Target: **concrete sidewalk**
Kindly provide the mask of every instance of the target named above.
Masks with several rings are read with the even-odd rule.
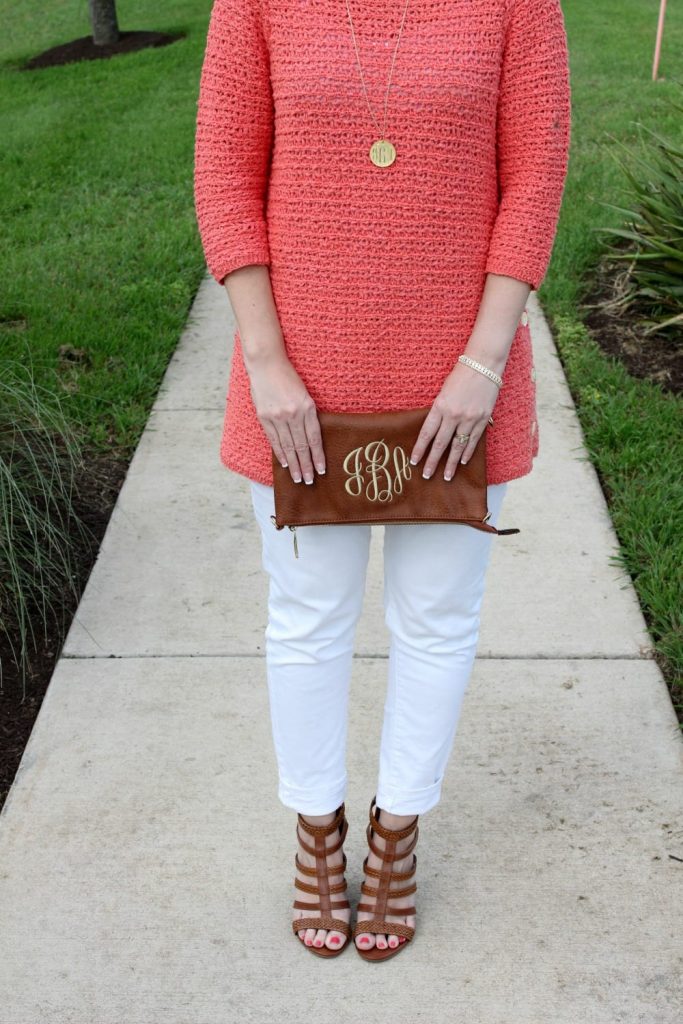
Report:
[[[611,560],[617,544],[557,355],[534,294],[530,301],[538,390],[540,452],[532,474],[509,485],[500,526],[520,526],[521,534],[494,539],[479,649],[440,806],[422,817],[418,858],[418,930],[412,947],[382,966],[367,966],[350,947],[340,959],[326,962],[301,950],[289,926],[294,864],[294,814],[277,800],[263,655],[267,588],[246,480],[220,466],[218,455],[233,326],[227,294],[207,276],[138,447],[0,821],[0,1024],[200,1024],[355,1021],[406,1024],[679,1024],[683,1010],[681,899],[683,887],[683,743],[633,589]],[[349,744],[349,898],[358,900],[368,803],[375,787],[388,647],[382,612],[381,530],[374,526],[368,580],[354,663]]]

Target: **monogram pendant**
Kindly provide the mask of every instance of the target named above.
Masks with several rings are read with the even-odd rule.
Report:
[[[371,161],[377,166],[384,167],[391,165],[395,160],[396,156],[396,152],[392,143],[385,139],[379,139],[374,142],[370,149],[369,153]]]

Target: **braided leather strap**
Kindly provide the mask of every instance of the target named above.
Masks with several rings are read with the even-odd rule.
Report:
[[[390,922],[385,920],[371,919],[373,920],[356,921],[353,930],[353,935],[354,939],[358,934],[370,933],[383,934],[394,934],[404,936],[408,942],[412,938],[415,932],[414,928],[399,922]]]
[[[302,917],[292,922],[294,932],[297,933],[301,930],[309,928],[334,930],[343,933],[347,938],[351,938],[351,929],[349,923],[344,920],[324,915],[313,917]]]

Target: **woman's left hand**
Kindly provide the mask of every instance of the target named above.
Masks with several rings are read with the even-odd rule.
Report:
[[[465,464],[473,453],[481,435],[486,428],[498,395],[499,386],[480,372],[458,361],[446,379],[423,424],[410,457],[411,465],[419,463],[430,441],[434,440],[423,470],[423,476],[428,477],[432,475],[446,448],[451,446],[444,470],[444,479],[451,479],[461,461]],[[471,435],[465,445],[455,439],[455,433]]]

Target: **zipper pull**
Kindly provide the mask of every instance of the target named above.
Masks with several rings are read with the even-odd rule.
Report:
[[[296,526],[292,525],[287,526],[293,534],[293,541],[295,557],[298,558],[298,541],[296,533]],[[273,524],[277,530],[282,530],[285,526],[278,526],[277,524],[275,515],[270,515],[270,519]]]

